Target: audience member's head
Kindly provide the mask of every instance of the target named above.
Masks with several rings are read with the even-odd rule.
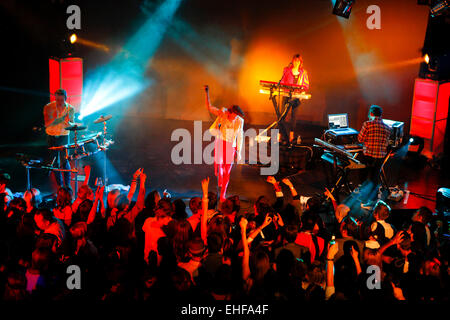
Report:
[[[29,206],[34,207],[38,207],[42,200],[41,197],[39,189],[33,188],[32,189],[26,190],[23,196],[23,198],[26,202],[28,207]]]
[[[291,243],[295,242],[296,239],[298,234],[298,226],[296,225],[288,225],[285,229],[285,238],[286,242]]]
[[[93,205],[93,201],[89,199],[84,199],[79,205],[77,209],[76,215],[79,219],[80,220],[86,222],[87,220]]]
[[[158,202],[156,207],[155,208],[155,215],[157,219],[160,219],[168,217],[172,217],[173,213],[174,213],[174,209],[172,204],[168,198],[163,198]]]
[[[108,207],[112,209],[117,207],[117,203],[116,201],[117,199],[121,193],[119,189],[113,189],[109,191],[107,197],[107,203]]]
[[[340,232],[342,237],[355,237],[357,233],[358,229],[358,226],[353,219],[351,219],[348,215],[347,217],[343,219],[340,225]]]
[[[322,201],[320,197],[316,195],[313,196],[307,200],[307,210],[313,212],[317,213],[320,209],[322,205]]]
[[[70,206],[72,203],[72,190],[68,187],[60,187],[57,192],[57,196],[56,201],[57,207],[61,208],[65,208],[66,206]]]
[[[187,244],[188,249],[188,253],[191,258],[195,260],[200,260],[203,258],[205,251],[205,247],[203,241],[199,238],[195,238],[188,241]]]
[[[186,210],[186,206],[183,200],[181,199],[177,199],[173,201],[174,210],[174,214],[172,216],[173,219],[180,220],[186,219],[188,216]]]
[[[431,222],[433,218],[433,212],[428,208],[424,206],[422,206],[415,212],[412,218],[413,221],[416,221],[425,224],[427,224]]]
[[[92,200],[94,199],[94,194],[92,190],[88,185],[84,184],[79,187],[77,197],[81,200],[89,199]]]
[[[87,233],[87,226],[86,222],[77,222],[70,227],[70,232],[74,240],[80,240],[85,238]]]
[[[383,221],[387,219],[389,217],[391,209],[390,208],[384,201],[380,200],[376,203],[376,204],[373,210],[373,216],[377,221],[379,220]]]
[[[36,213],[35,214],[34,218],[36,225],[39,229],[44,231],[45,230],[49,228],[51,224],[55,221],[52,211],[46,208],[41,208],[43,209],[38,209]]]
[[[189,207],[193,215],[195,215],[201,211],[202,207],[202,201],[200,197],[192,197],[189,203]]]

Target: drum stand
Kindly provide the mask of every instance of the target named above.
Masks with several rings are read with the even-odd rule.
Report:
[[[108,182],[107,179],[107,151],[106,142],[107,128],[106,121],[107,120],[103,121],[103,183],[106,187]]]
[[[74,141],[75,149],[74,153],[75,153],[74,161],[74,165],[76,169],[75,173],[74,186],[74,194],[75,198],[77,198],[78,188],[78,155],[77,157],[78,149],[78,143],[77,134],[77,130],[75,130],[74,133]],[[67,161],[69,161],[68,158]]]

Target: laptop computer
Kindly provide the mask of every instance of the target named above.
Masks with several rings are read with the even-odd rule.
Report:
[[[339,114],[328,114],[328,125],[329,129],[337,131],[342,131],[348,128],[349,127],[348,114],[346,113],[343,113]]]

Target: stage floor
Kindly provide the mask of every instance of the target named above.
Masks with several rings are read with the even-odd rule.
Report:
[[[178,141],[171,141],[171,134],[175,129],[184,128],[193,133],[193,121],[149,119],[127,117],[114,124],[115,143],[108,152],[108,167],[109,183],[130,184],[132,173],[138,168],[144,168],[148,178],[147,191],[155,189],[162,191],[166,189],[175,198],[189,199],[191,197],[201,195],[201,180],[209,175],[211,191],[216,191],[217,181],[214,176],[214,165],[198,164],[189,164],[175,165],[171,160],[171,151]],[[415,209],[424,205],[434,210],[435,204],[429,200],[434,198],[439,187],[450,186],[450,181],[443,171],[434,169],[427,165],[422,168],[396,161],[392,163],[388,169],[388,177],[392,186],[397,185],[411,191],[407,201],[391,202],[391,206],[396,209]],[[243,210],[250,210],[254,200],[262,194],[274,198],[274,192],[271,185],[266,182],[266,176],[260,175],[260,167],[249,165],[235,165],[232,170],[228,195],[240,195]],[[23,192],[26,187],[25,168],[16,160],[15,153],[22,153],[44,158],[46,157],[45,136],[34,137],[30,143],[0,146],[0,168],[12,176],[11,188],[12,192]],[[307,170],[281,170],[275,177],[279,179],[289,176],[300,195],[310,196],[322,192],[326,186],[326,176],[320,163],[316,163]],[[324,127],[299,122],[297,129],[305,145],[312,145],[314,137],[321,137]],[[40,170],[31,170],[32,185],[39,188],[44,195],[54,191],[47,173]],[[97,176],[101,176],[102,154],[81,160],[81,165],[90,164],[93,168],[91,179],[91,185]],[[203,122],[203,130],[207,129],[210,123]],[[288,189],[284,188],[285,194],[289,193]],[[204,142],[205,146],[210,142]]]

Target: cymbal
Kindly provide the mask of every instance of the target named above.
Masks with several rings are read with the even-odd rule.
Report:
[[[87,129],[87,127],[86,126],[78,125],[74,125],[72,126],[66,127],[65,130],[72,131],[79,131]]]
[[[97,123],[105,122],[111,119],[112,117],[112,115],[108,115],[104,116],[103,115],[101,116],[94,121],[94,124],[99,124]]]

